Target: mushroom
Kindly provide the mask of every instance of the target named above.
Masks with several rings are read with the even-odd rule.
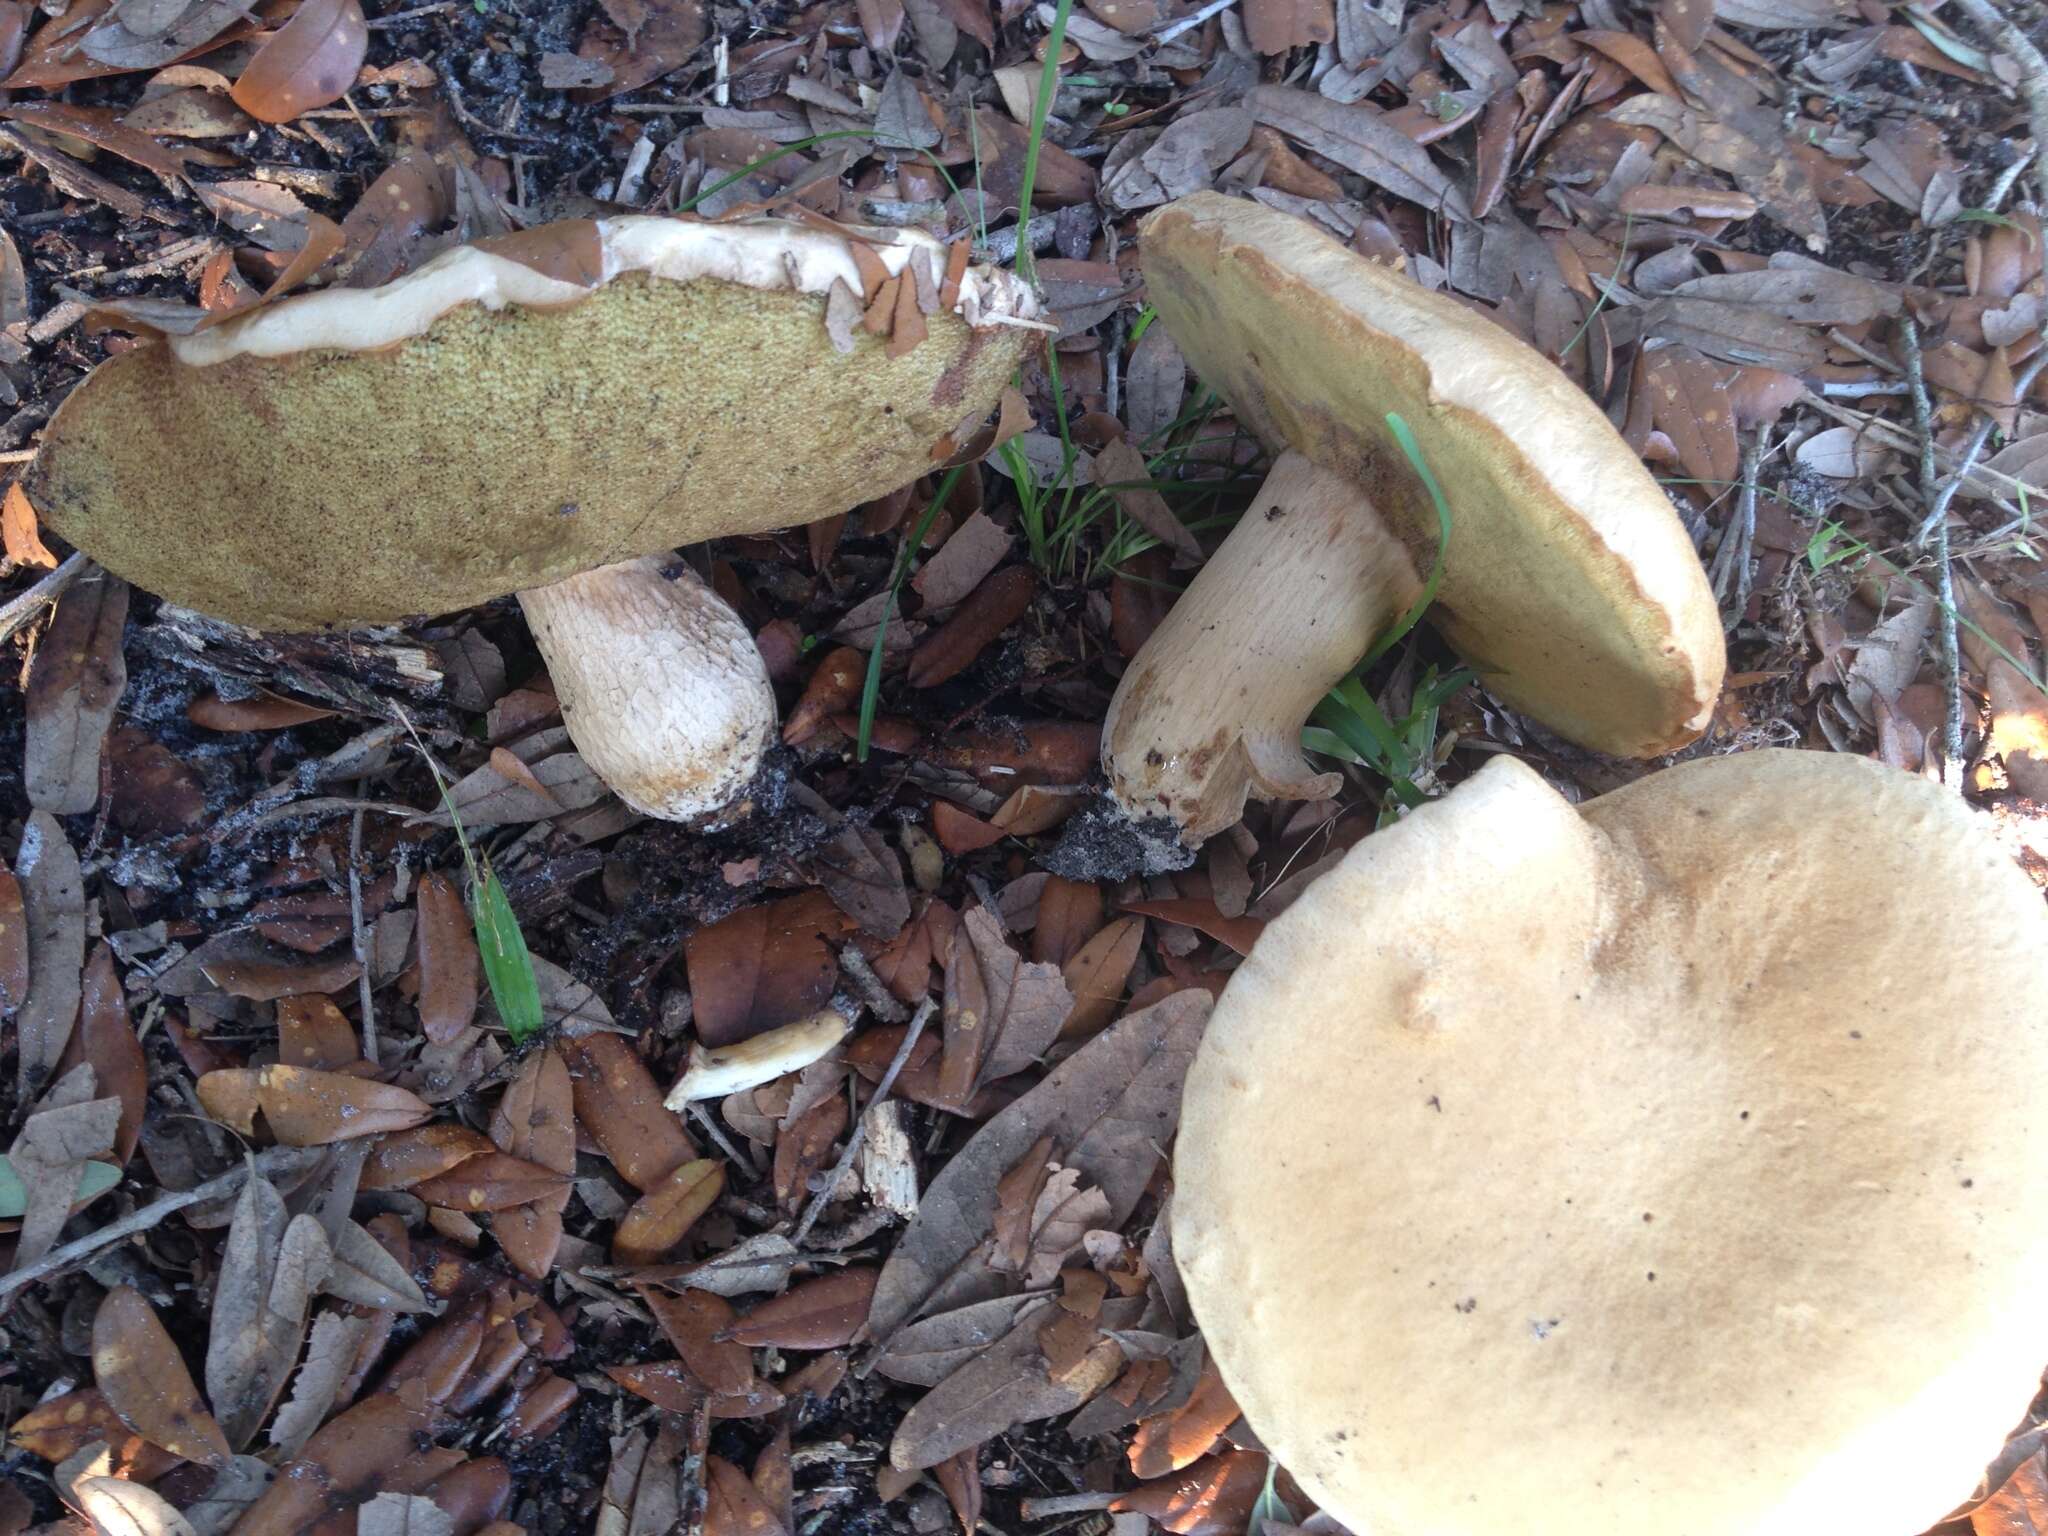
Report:
[[[685,820],[717,810],[751,779],[774,726],[775,705],[760,657],[739,618],[695,578],[665,579],[656,558],[689,541],[803,524],[899,488],[933,466],[935,447],[991,407],[1041,323],[1028,285],[917,232],[847,230],[760,219],[724,223],[631,216],[565,222],[454,249],[376,289],[307,292],[187,334],[165,336],[103,364],[66,401],[50,425],[27,489],[50,526],[118,574],[177,603],[246,625],[282,629],[392,621],[519,594],[580,751],[628,804],[653,815]],[[892,338],[858,334],[864,309],[895,316]]]
[[[1258,497],[1125,671],[1104,723],[1103,764],[1118,806],[1137,822],[1167,816],[1190,847],[1237,821],[1247,797],[1326,799],[1342,780],[1309,767],[1298,738],[1315,703],[1417,599],[1442,543],[1438,515],[1387,422],[1400,415],[1447,496],[1452,522],[1431,620],[1499,697],[1587,747],[1636,757],[1666,753],[1697,737],[1710,717],[1726,664],[1720,619],[1693,546],[1664,494],[1593,402],[1543,356],[1482,316],[1346,249],[1304,221],[1246,201],[1200,192],[1153,212],[1140,228],[1147,295],[1192,366],[1278,456]]]
[[[2048,1093],[2048,919],[2039,894],[1962,805],[1939,787],[1860,758],[1761,750],[1680,764],[1575,808],[1511,757],[1359,845],[1267,928],[1222,995],[1188,1079],[1176,1155],[1172,1234],[1177,1264],[1219,1370],[1260,1438],[1337,1520],[1380,1536],[1611,1536],[1652,1527],[1695,1536],[1909,1536],[1960,1502],[2038,1389],[2048,1349]]]

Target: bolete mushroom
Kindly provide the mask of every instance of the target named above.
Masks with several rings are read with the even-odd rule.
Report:
[[[695,578],[668,581],[653,558],[693,540],[800,525],[902,487],[932,466],[935,445],[991,407],[1039,325],[1029,286],[915,231],[836,230],[764,218],[722,223],[632,215],[555,224],[452,250],[379,288],[306,292],[199,331],[142,345],[98,368],[61,406],[27,482],[49,526],[120,575],[179,604],[251,626],[299,630],[447,612],[518,591],[580,751],[623,798],[646,813],[685,820],[714,810],[751,778],[774,725],[775,704],[759,657],[740,619]],[[877,310],[896,327],[886,343],[860,327]]]
[[[2048,1356],[2048,1140],[2048,917],[2039,894],[1958,802],[1935,786],[1863,759],[1761,750],[1681,764],[1575,808],[1510,757],[1359,845],[1267,929],[1223,993],[1188,1079],[1175,1163],[1172,1242],[1193,1308],[1224,1379],[1262,1440],[1336,1519],[1373,1536],[1620,1536],[1653,1528],[1693,1536],[1910,1536],[1958,1505],[2037,1391]]]
[[[1261,493],[1127,668],[1104,722],[1103,763],[1114,799],[1136,821],[1167,816],[1191,846],[1238,820],[1247,797],[1325,799],[1342,781],[1310,768],[1298,739],[1315,703],[1414,602],[1442,544],[1440,519],[1387,420],[1398,413],[1447,496],[1452,523],[1431,620],[1500,698],[1587,747],[1630,756],[1660,755],[1696,738],[1710,717],[1726,664],[1720,621],[1694,548],[1665,495],[1593,402],[1550,361],[1484,317],[1348,250],[1304,221],[1248,201],[1200,192],[1153,212],[1140,227],[1146,293],[1189,362],[1278,457]]]

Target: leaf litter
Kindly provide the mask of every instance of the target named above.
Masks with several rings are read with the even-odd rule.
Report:
[[[1799,741],[1940,774],[1950,703],[1965,714],[1965,788],[2036,860],[2046,579],[2030,521],[2048,430],[2032,365],[2047,301],[2027,169],[1999,139],[2015,70],[1991,38],[1743,0],[1623,12],[1114,0],[1065,18],[1070,61],[1051,96],[1027,231],[1016,220],[1052,6],[854,0],[751,34],[693,0],[609,0],[588,16],[322,1],[254,15],[204,0],[82,0],[63,13],[0,13],[12,222],[0,269],[0,452],[28,450],[58,399],[121,337],[80,321],[188,327],[304,285],[373,286],[459,242],[539,223],[566,198],[715,213],[757,203],[842,222],[911,224],[1009,260],[1028,242],[1061,326],[941,498],[937,478],[803,533],[714,544],[703,557],[772,660],[786,741],[754,819],[712,833],[660,827],[625,810],[573,748],[516,613],[501,605],[350,638],[236,635],[90,572],[6,633],[27,682],[0,777],[0,1049],[11,1050],[0,1264],[22,1271],[123,1213],[244,1168],[251,1137],[268,1171],[24,1287],[6,1421],[103,1528],[658,1531],[689,1517],[717,1536],[879,1521],[1012,1528],[1035,1496],[1100,1496],[1119,1530],[1242,1531],[1268,1480],[1185,1314],[1165,1232],[1172,1105],[1208,999],[1306,880],[1371,828],[1382,792],[1363,774],[1328,808],[1256,807],[1191,870],[1145,882],[1090,838],[1099,722],[1117,671],[1242,506],[1257,452],[1145,307],[1138,217],[1210,186],[1286,208],[1533,340],[1594,395],[1670,489],[1723,595],[1735,684],[1716,712],[1714,750]],[[846,1038],[765,1081],[669,1111],[662,1094],[688,1062],[830,1013]],[[1962,610],[1957,674],[1944,671],[1902,327],[1916,324]],[[1512,749],[1587,792],[1613,772],[1532,737],[1476,687],[1441,711],[1442,771],[1470,769],[1457,745]],[[848,293],[837,323],[907,350],[926,323],[915,283]],[[10,485],[1,597],[28,590],[67,553]],[[2014,1527],[2039,1505],[2038,1451],[2011,1456],[1971,1528]],[[1422,653],[1387,657],[1368,678],[1391,718],[1409,706]],[[478,950],[482,911],[530,957],[531,997],[498,991],[514,949]],[[392,751],[401,709],[446,777]],[[891,576],[924,508],[938,503],[904,581]],[[905,1017],[929,999],[941,1015],[907,1052]],[[867,645],[893,614],[872,707]]]

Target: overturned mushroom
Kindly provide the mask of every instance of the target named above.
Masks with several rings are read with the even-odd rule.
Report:
[[[1168,817],[1190,845],[1235,822],[1247,797],[1316,799],[1334,794],[1340,777],[1314,772],[1301,753],[1299,733],[1316,702],[1416,599],[1441,542],[1439,518],[1386,419],[1399,413],[1447,495],[1453,522],[1431,620],[1500,697],[1585,746],[1638,757],[1670,751],[1699,735],[1711,713],[1726,662],[1720,622],[1695,552],[1665,495],[1594,404],[1554,365],[1485,318],[1351,252],[1305,222],[1247,201],[1201,192],[1149,215],[1142,228],[1146,292],[1191,364],[1279,456],[1259,496],[1128,668],[1104,722],[1103,761],[1114,796],[1133,818]]]
[[[2048,1063],[2048,915],[2037,892],[1955,797],[1865,759],[1763,750],[1682,764],[1575,808],[1514,759],[1498,758],[1448,796],[1362,843],[1266,930],[1223,994],[1189,1077],[1176,1156],[1174,1253],[1217,1366],[1261,1439],[1335,1518],[1383,1536],[1610,1536],[1652,1528],[1699,1536],[1910,1536],[1959,1504],[2038,1389],[2048,1347]]]
[[[760,660],[740,619],[695,578],[667,581],[652,558],[687,542],[806,523],[903,486],[931,467],[935,444],[991,407],[1037,328],[1035,298],[1017,278],[993,268],[963,269],[937,240],[908,231],[837,231],[765,219],[723,223],[634,216],[571,221],[453,250],[380,288],[304,293],[197,332],[143,345],[97,369],[57,412],[27,484],[48,525],[122,576],[175,602],[251,626],[296,630],[446,612],[518,591],[579,748],[624,800],[648,813],[682,820],[718,809],[751,778],[774,725],[774,701]],[[924,322],[919,345],[827,332],[828,303],[853,313],[884,283]]]

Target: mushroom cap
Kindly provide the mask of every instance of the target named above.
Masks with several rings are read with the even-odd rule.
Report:
[[[1437,514],[1385,421],[1390,410],[1403,416],[1449,503],[1453,527],[1431,621],[1482,674],[1493,693],[1582,744],[1601,751],[1651,757],[1693,740],[1707,724],[1726,669],[1722,626],[1696,552],[1665,495],[1593,402],[1545,357],[1482,316],[1350,251],[1305,221],[1241,199],[1199,192],[1151,213],[1140,228],[1147,294],[1192,366],[1271,447],[1291,446],[1353,483],[1412,548],[1418,571],[1429,571],[1440,538]]]
[[[1033,336],[1034,297],[1016,277],[991,268],[968,271],[957,304],[926,316],[927,339],[898,358],[859,330],[845,353],[827,336],[827,294],[843,282],[857,322],[862,282],[850,237],[770,219],[724,224],[635,216],[595,222],[585,272],[565,275],[480,246],[459,247],[378,289],[303,293],[202,332],[143,345],[97,368],[58,410],[27,484],[48,524],[121,576],[188,607],[254,626],[287,629],[449,611],[706,537],[800,525],[901,487],[932,467],[935,443],[992,406]],[[892,274],[923,265],[920,291],[939,296],[947,249],[916,232],[862,231],[863,242]]]
[[[1958,1505],[2029,1404],[2048,1359],[2048,1105],[2048,917],[2039,894],[1949,794],[1861,758],[1765,751],[1678,765],[1575,810],[1518,761],[1500,757],[1449,796],[1362,843],[1267,930],[1222,995],[1188,1081],[1176,1156],[1173,1244],[1194,1310],[1225,1380],[1263,1441],[1332,1515],[1372,1536],[1620,1536],[1650,1527],[1690,1536],[1910,1536]]]

